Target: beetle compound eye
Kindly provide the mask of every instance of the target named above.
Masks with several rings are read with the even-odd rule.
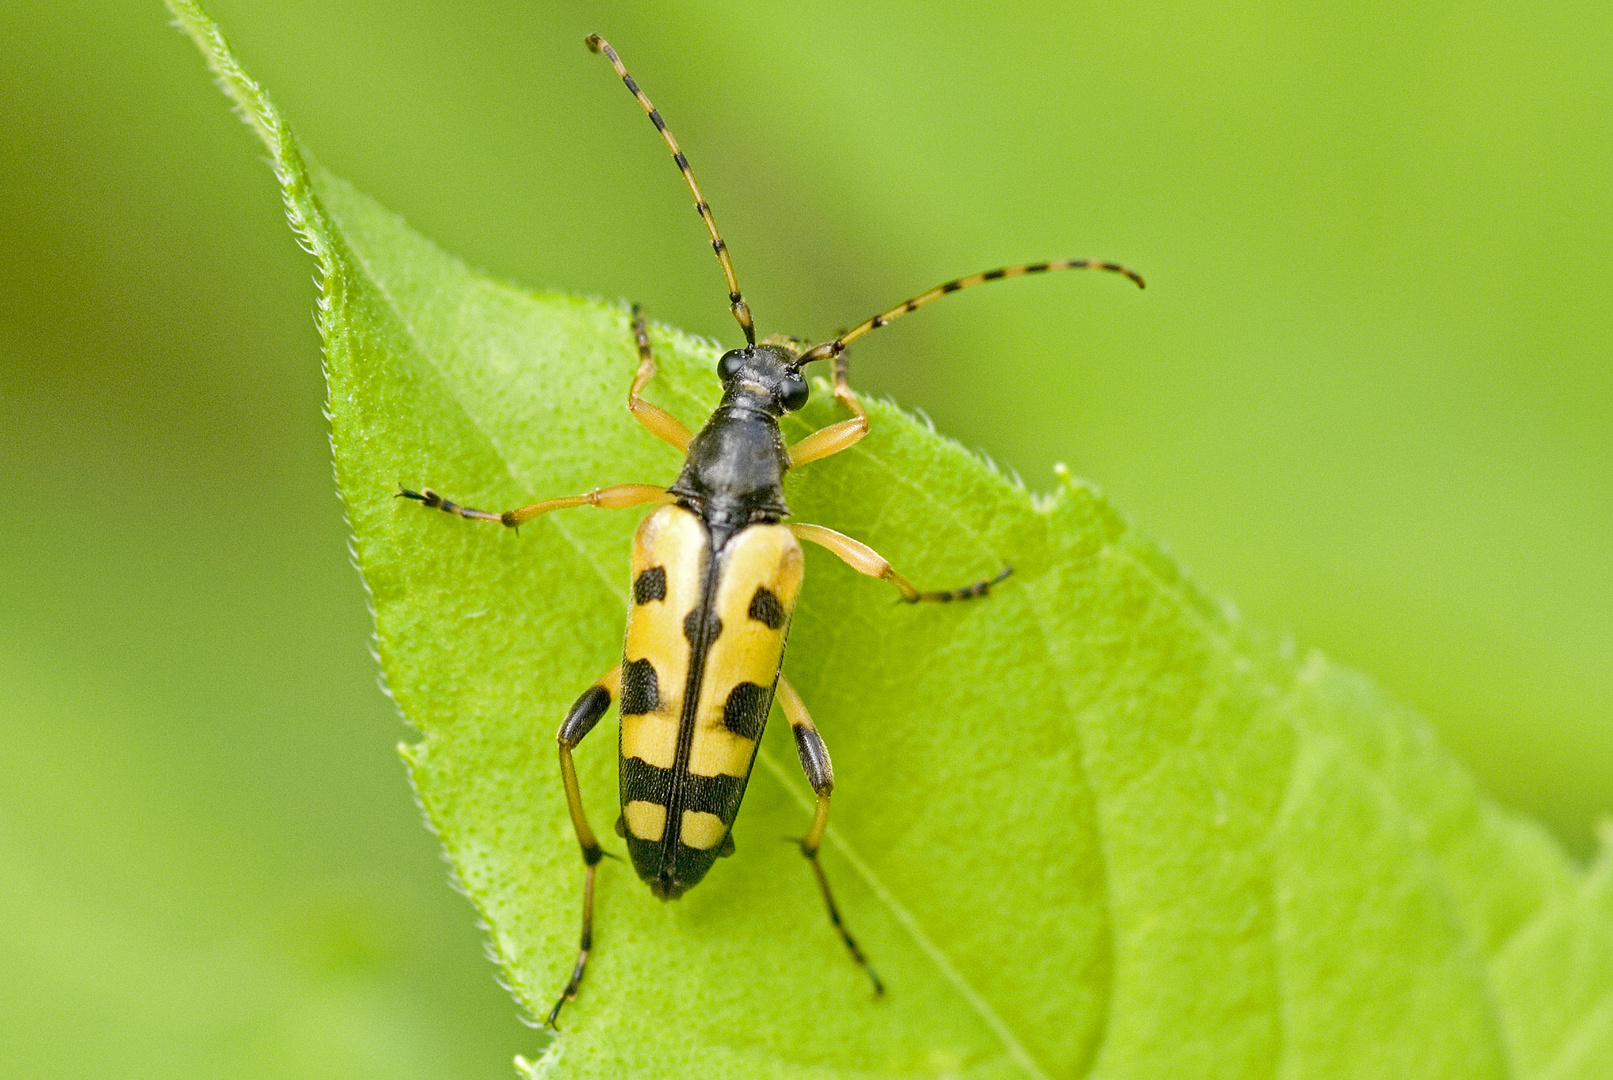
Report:
[[[799,375],[789,375],[780,381],[778,394],[779,400],[785,410],[789,412],[795,412],[804,407],[809,398],[809,387],[805,379]]]
[[[717,371],[720,380],[725,383],[734,378],[743,364],[746,353],[742,350],[731,350],[723,355],[719,361]]]

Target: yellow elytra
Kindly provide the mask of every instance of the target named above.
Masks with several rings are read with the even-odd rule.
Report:
[[[726,842],[743,796],[780,671],[788,624],[802,580],[802,551],[794,535],[783,525],[758,524],[741,530],[714,553],[705,523],[693,511],[672,504],[655,511],[639,528],[633,547],[633,606],[629,613],[622,671],[620,755],[621,826],[635,869],[659,897],[674,898],[700,881],[718,856],[732,850]]]
[[[812,823],[800,843],[841,941],[881,993],[884,987],[843,923],[817,856],[825,832],[834,780],[829,754],[799,694],[781,672],[789,625],[802,583],[802,539],[823,546],[861,573],[894,583],[906,602],[941,602],[981,597],[1011,572],[1009,568],[959,589],[922,593],[870,547],[823,526],[782,522],[790,513],[782,491],[786,471],[848,449],[868,433],[868,417],[848,384],[847,344],[940,297],[984,282],[1064,269],[1094,269],[1123,275],[1142,288],[1143,278],[1117,263],[1088,259],[1051,261],[1003,268],[946,282],[805,351],[781,336],[759,343],[727,249],[685,157],[663,120],[607,42],[591,34],[586,45],[607,57],[666,142],[707,226],[746,345],[723,354],[716,367],[724,395],[699,433],[640,396],[657,371],[645,321],[635,305],[631,327],[640,360],[626,402],[637,422],[685,455],[683,470],[672,485],[622,484],[496,513],[468,508],[425,488],[397,494],[462,518],[514,527],[553,510],[588,505],[607,509],[658,505],[638,528],[632,548],[630,606],[622,661],[584,691],[563,720],[556,739],[567,806],[585,865],[582,928],[576,965],[546,1021],[555,1027],[562,1006],[578,994],[591,949],[596,871],[605,853],[586,818],[572,753],[613,704],[620,712],[618,834],[625,839],[635,870],[658,898],[673,900],[702,880],[716,860],[733,852],[731,834],[771,706],[776,697],[794,735],[800,761],[817,799]],[[810,389],[800,369],[817,360],[833,360],[833,395],[851,415],[786,446],[778,420],[806,405]]]

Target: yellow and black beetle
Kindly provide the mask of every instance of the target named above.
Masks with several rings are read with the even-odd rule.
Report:
[[[907,602],[960,600],[983,596],[1011,570],[953,591],[921,592],[869,546],[819,525],[780,523],[790,513],[782,492],[786,471],[845,450],[868,433],[867,416],[847,382],[846,345],[869,332],[948,293],[988,281],[1064,269],[1093,269],[1122,274],[1142,288],[1143,278],[1117,263],[1093,260],[1060,260],[999,269],[944,283],[822,344],[801,351],[792,338],[757,339],[724,242],[682,151],[657,111],[604,39],[590,34],[586,45],[606,56],[666,142],[708,229],[746,345],[719,358],[722,400],[698,434],[640,396],[657,371],[644,319],[635,305],[632,325],[640,361],[628,395],[628,409],[645,428],[686,455],[683,470],[671,487],[627,483],[495,514],[456,504],[428,488],[397,494],[464,518],[515,527],[553,510],[586,505],[607,508],[660,504],[639,526],[632,549],[630,606],[622,661],[586,690],[567,713],[556,736],[567,805],[586,867],[581,940],[574,971],[546,1020],[551,1025],[579,989],[591,947],[595,869],[605,854],[586,819],[572,753],[615,701],[620,713],[618,834],[625,838],[635,870],[659,899],[675,899],[700,882],[717,859],[734,851],[730,834],[775,695],[792,727],[800,761],[817,797],[813,822],[800,842],[841,940],[881,993],[883,986],[842,922],[817,856],[827,825],[833,776],[829,754],[800,696],[781,672],[785,642],[804,573],[800,539],[823,545],[860,573],[892,582]],[[805,406],[810,390],[800,369],[819,360],[833,360],[835,397],[852,415],[787,447],[778,419]]]

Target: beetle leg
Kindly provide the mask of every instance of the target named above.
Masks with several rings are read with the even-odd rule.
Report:
[[[791,524],[787,526],[798,538],[815,543],[831,551],[859,573],[891,582],[901,591],[903,602],[944,602],[971,599],[987,595],[992,586],[1002,581],[1012,573],[1012,567],[1006,566],[996,575],[953,590],[923,592],[894,570],[889,562],[865,544],[828,528],[809,524]]]
[[[817,731],[802,699],[787,679],[780,675],[777,682],[776,696],[791,726],[802,766],[817,797],[813,821],[808,833],[800,840],[800,850],[810,864],[827,909],[828,916],[854,961],[869,975],[876,995],[884,994],[883,984],[843,922],[828,882],[818,858],[818,851],[827,828],[831,794],[834,785],[832,766],[827,749]]]
[[[581,695],[568,712],[557,734],[559,763],[569,813],[585,865],[585,881],[579,953],[572,973],[561,995],[546,1018],[547,1025],[555,1029],[562,1006],[576,997],[583,977],[592,942],[593,907],[597,866],[604,854],[586,818],[572,752],[620,695],[622,665],[618,664]]]
[[[608,509],[616,509],[651,503],[668,504],[676,498],[661,487],[641,484],[626,484],[596,489],[583,494],[546,500],[513,510],[497,513],[466,507],[445,498],[429,487],[418,492],[401,488],[395,495],[421,502],[425,506],[468,519],[498,523],[513,529],[542,514],[555,510],[587,505]]]
[[[797,467],[842,451],[860,441],[868,431],[869,425],[866,413],[847,382],[846,355],[843,351],[835,355],[834,397],[853,414],[851,419],[835,423],[810,434],[788,449],[790,467]]]
[[[866,416],[860,415],[852,419],[835,423],[808,435],[788,449],[790,467],[795,468],[845,450],[863,438],[869,428]]]
[[[639,365],[629,392],[628,407],[637,421],[654,435],[672,446],[681,453],[685,453],[693,436],[683,423],[664,410],[642,399],[640,395],[657,372],[646,324],[640,305],[634,304],[632,310],[634,335],[639,357]]]

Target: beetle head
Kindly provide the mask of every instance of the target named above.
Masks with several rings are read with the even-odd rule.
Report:
[[[765,343],[725,352],[719,361],[717,371],[727,398],[750,400],[776,415],[797,411],[808,402],[809,386],[800,371],[800,359],[797,353],[786,345]]]

